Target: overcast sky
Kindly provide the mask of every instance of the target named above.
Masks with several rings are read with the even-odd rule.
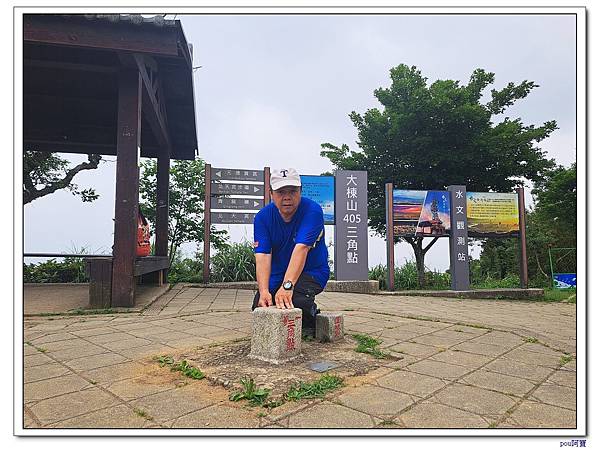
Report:
[[[440,79],[454,79],[466,84],[474,69],[481,68],[496,73],[495,89],[500,89],[510,82],[533,81],[540,86],[525,99],[506,111],[508,117],[521,117],[525,124],[539,125],[548,120],[556,119],[559,129],[540,145],[559,164],[568,165],[575,161],[575,16],[561,15],[385,15],[319,16],[315,15],[277,16],[204,16],[178,15],[189,43],[194,46],[194,66],[202,66],[194,74],[199,156],[214,166],[235,168],[294,167],[303,174],[319,174],[332,168],[328,160],[319,156],[321,143],[346,144],[356,150],[357,134],[347,115],[353,110],[362,113],[369,108],[380,106],[372,94],[376,88],[390,86],[389,69],[402,63],[417,66],[430,82]],[[101,196],[96,202],[85,204],[67,192],[61,192],[35,201],[24,208],[25,252],[69,252],[83,248],[95,253],[109,253],[113,242],[115,158],[109,156],[100,169],[80,174],[74,180],[82,187],[94,187]],[[447,240],[441,239],[426,256],[426,266],[445,271],[449,265]],[[385,247],[382,238],[369,238],[369,267],[385,261]],[[251,226],[222,226],[229,229],[234,241],[252,237]],[[400,263],[413,254],[408,244],[396,246],[396,261]],[[327,241],[332,240],[333,227],[326,228]],[[69,156],[74,162],[86,158]]]

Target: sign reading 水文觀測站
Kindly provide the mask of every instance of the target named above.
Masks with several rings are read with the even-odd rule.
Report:
[[[452,277],[452,290],[469,290],[469,266],[468,243],[467,210],[467,199],[466,186],[458,186],[454,185],[448,187],[448,191],[450,198],[450,218],[451,222],[450,249],[450,266]]]
[[[367,171],[335,171],[335,213],[336,217],[335,224],[335,280],[368,280],[368,226],[367,203]]]

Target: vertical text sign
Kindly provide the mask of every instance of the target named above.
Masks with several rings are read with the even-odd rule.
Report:
[[[367,171],[335,171],[335,211],[336,217],[335,224],[335,280],[368,280],[367,192]]]
[[[450,260],[452,283],[452,290],[469,290],[469,271],[468,240],[466,186],[458,186],[454,185],[447,188],[450,196],[451,220]]]

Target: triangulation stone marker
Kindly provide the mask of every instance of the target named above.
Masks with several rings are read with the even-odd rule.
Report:
[[[251,348],[250,357],[275,364],[280,364],[292,360],[300,355],[301,345],[302,310],[298,308],[288,309],[279,309],[275,307],[258,307],[253,312],[253,332],[251,342]]]
[[[340,313],[319,313],[316,317],[316,340],[320,342],[333,342],[342,339],[344,335],[343,315]]]

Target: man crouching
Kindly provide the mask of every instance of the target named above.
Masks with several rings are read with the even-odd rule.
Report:
[[[323,211],[319,204],[310,199],[301,196],[301,180],[296,170],[291,168],[275,170],[270,177],[270,193],[272,201],[257,213],[254,220],[254,248],[256,260],[256,276],[258,284],[258,291],[253,301],[252,310],[257,307],[298,308],[302,309],[302,335],[314,337],[318,310],[315,301],[315,296],[324,290],[329,276],[328,254],[324,236],[324,222]]]

